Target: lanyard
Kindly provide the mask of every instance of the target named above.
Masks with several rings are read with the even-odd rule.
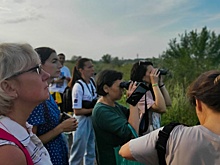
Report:
[[[92,96],[92,98],[95,94],[94,93],[93,85],[92,85],[91,80],[89,80],[90,85],[91,84],[91,89],[89,88],[88,84],[85,82],[85,80],[83,79],[82,80],[86,84],[87,88]],[[92,91],[91,91],[92,90]]]

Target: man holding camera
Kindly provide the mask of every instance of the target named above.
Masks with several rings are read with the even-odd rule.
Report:
[[[65,59],[65,55],[63,53],[59,53],[61,54],[58,54],[59,60],[62,66],[62,68],[60,70],[60,74],[59,78],[54,79],[50,85],[49,90],[55,100],[61,111],[61,112],[65,112],[65,110],[63,108],[62,103],[62,99],[63,95],[62,97],[64,91],[67,86],[68,82],[70,81],[71,75],[70,71],[68,67],[64,66]]]

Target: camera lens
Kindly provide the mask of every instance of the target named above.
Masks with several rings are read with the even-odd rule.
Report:
[[[129,86],[131,82],[132,81],[127,81],[129,82],[121,82],[119,86],[121,87],[119,88],[124,88],[128,90]]]
[[[168,72],[168,70],[164,69],[160,69],[157,71],[160,71],[160,75],[166,75]]]

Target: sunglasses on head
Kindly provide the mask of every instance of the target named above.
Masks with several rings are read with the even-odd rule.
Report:
[[[138,65],[154,65],[149,61],[143,60],[139,60]]]

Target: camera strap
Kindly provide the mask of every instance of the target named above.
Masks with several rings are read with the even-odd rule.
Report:
[[[145,111],[142,116],[141,119],[139,129],[139,135],[142,136],[143,136],[146,131],[148,130],[149,124],[149,111],[147,107],[147,96],[145,93]]]
[[[147,95],[145,92],[145,110],[146,116],[146,120],[145,127],[147,128],[146,132],[148,130],[149,124],[149,110],[147,106]]]

